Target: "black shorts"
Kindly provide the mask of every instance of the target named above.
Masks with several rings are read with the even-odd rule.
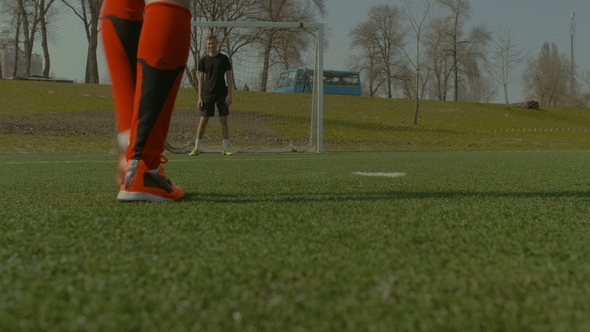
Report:
[[[204,96],[202,99],[203,105],[200,111],[202,116],[214,117],[215,111],[215,106],[217,105],[218,112],[220,116],[225,116],[229,115],[229,107],[225,103],[226,95],[221,95],[219,96]]]

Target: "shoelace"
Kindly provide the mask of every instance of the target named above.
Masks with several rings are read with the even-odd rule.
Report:
[[[168,162],[168,158],[166,156],[162,155],[160,155],[160,164],[158,174],[162,176],[166,177],[164,170],[164,166],[163,168],[162,165],[167,163]]]

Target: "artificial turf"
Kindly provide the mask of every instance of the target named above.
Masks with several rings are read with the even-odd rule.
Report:
[[[239,154],[229,157],[209,153],[196,157],[172,155],[166,169],[171,179],[187,191],[184,201],[169,203],[116,203],[115,155],[5,156],[0,159],[0,327],[2,331],[400,331],[580,331],[590,330],[590,206],[589,151],[571,151],[417,152],[293,154]],[[407,175],[393,178],[358,176],[354,172],[399,172]]]

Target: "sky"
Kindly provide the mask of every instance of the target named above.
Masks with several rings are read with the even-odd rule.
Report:
[[[570,56],[571,42],[570,34],[571,28],[571,11],[575,14],[574,60],[578,65],[580,71],[590,71],[590,0],[470,0],[471,16],[466,23],[467,27],[484,24],[492,34],[504,30],[509,30],[516,46],[527,52],[530,58],[537,56],[544,42],[555,43],[560,52]],[[352,55],[349,32],[359,23],[367,20],[367,13],[372,6],[387,4],[403,8],[403,0],[325,0],[327,15],[318,21],[324,24],[328,43],[324,56],[324,69],[345,69],[346,60]],[[83,81],[86,59],[87,44],[82,22],[70,12],[66,12],[56,24],[56,32],[50,44],[50,52],[52,61],[51,72],[57,77]],[[511,102],[524,101],[521,83],[522,72],[525,66],[524,62],[514,70],[513,81],[509,85],[509,97]],[[99,71],[102,82],[107,75],[107,71],[102,50],[99,50]],[[502,102],[501,86],[498,86],[499,96],[495,102]],[[440,10],[438,6],[430,14],[438,14]],[[41,49],[36,50],[41,54]]]

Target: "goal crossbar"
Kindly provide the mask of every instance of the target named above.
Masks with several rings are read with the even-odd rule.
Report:
[[[217,21],[191,21],[191,27],[225,27],[248,28],[305,28],[317,30],[317,58],[315,68],[315,73],[323,73],[324,35],[324,27],[322,23],[306,22],[239,22]],[[314,87],[316,95],[317,119],[316,127],[317,141],[316,152],[320,153],[324,152],[323,141],[323,107],[324,103],[323,92],[323,83],[322,74],[318,74],[320,75]]]

